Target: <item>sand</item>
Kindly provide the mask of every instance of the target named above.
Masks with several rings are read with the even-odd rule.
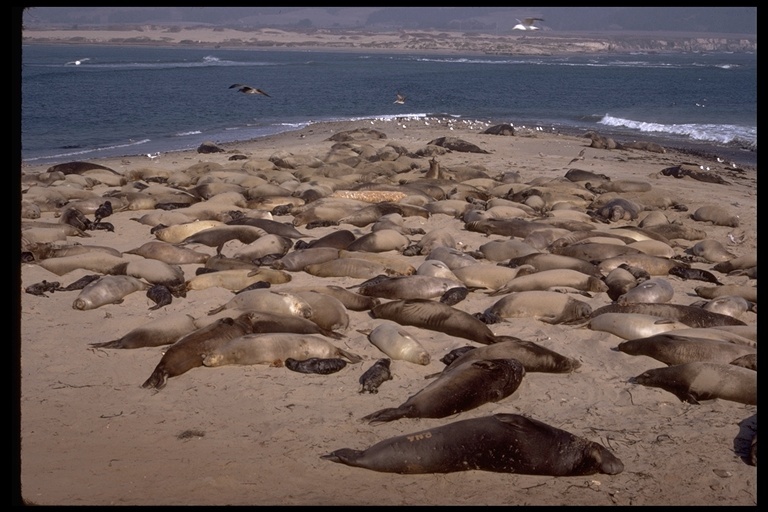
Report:
[[[747,462],[748,446],[757,429],[756,407],[718,398],[690,405],[667,391],[631,383],[629,379],[664,364],[646,356],[632,356],[613,350],[623,338],[582,325],[551,324],[532,318],[514,318],[489,326],[496,335],[515,335],[582,362],[579,370],[564,374],[529,372],[511,397],[445,418],[402,419],[372,427],[360,418],[385,407],[396,407],[427,384],[425,376],[443,370],[442,357],[457,347],[480,344],[435,330],[403,326],[431,355],[428,366],[393,359],[392,380],[382,383],[377,394],[360,393],[359,376],[384,354],[363,334],[381,323],[366,311],[348,311],[349,324],[340,340],[328,340],[364,359],[330,375],[306,374],[267,364],[194,368],[170,379],[161,391],[142,387],[169,346],[128,349],[93,348],[90,344],[117,339],[152,320],[183,312],[200,319],[235,296],[233,291],[219,287],[190,291],[158,310],[142,290],[128,295],[122,301],[83,311],[72,308],[79,291],[57,291],[40,296],[24,292],[28,286],[45,281],[68,285],[93,271],[79,268],[59,276],[35,263],[21,263],[20,326],[21,497],[28,503],[40,505],[756,505],[757,469]],[[471,182],[485,192],[506,173],[520,173],[512,191],[561,180],[571,167],[607,175],[612,181],[631,180],[649,183],[657,196],[668,197],[688,208],[662,210],[670,221],[701,229],[735,256],[756,255],[756,169],[733,170],[716,161],[688,154],[590,148],[588,138],[520,129],[512,136],[481,134],[484,127],[467,123],[425,125],[423,121],[329,123],[252,141],[222,145],[226,152],[203,154],[194,151],[163,154],[159,158],[129,157],[96,161],[126,176],[180,173],[199,163],[278,182],[306,174],[305,182],[336,171],[336,179],[321,178],[341,190],[356,181],[391,183],[424,175],[432,157],[415,155],[437,137],[453,136],[476,145],[488,153],[449,151],[434,157],[449,175],[470,167],[480,169],[493,179]],[[494,413],[521,413],[605,446],[625,464],[621,474],[554,477],[473,471],[443,474],[400,475],[350,467],[320,458],[339,448],[362,449],[387,438]],[[69,236],[55,243],[112,247],[133,262],[143,258],[126,252],[156,238],[149,226],[133,220],[156,210],[125,210],[107,217],[115,231],[87,231],[88,238]],[[391,143],[411,152],[394,160],[360,163],[341,172],[331,163],[332,135],[359,128],[377,129],[387,137],[360,139],[354,145],[366,155]],[[449,230],[459,251],[476,253],[484,243],[510,237],[469,231],[459,214],[403,217],[406,228]],[[47,187],[103,198],[137,182],[107,184],[94,175],[93,181],[70,178]],[[317,276],[294,270],[290,282],[270,286],[275,290],[330,283],[355,290],[364,278]],[[686,162],[707,167],[728,184],[665,176],[660,171]],[[739,216],[739,227],[692,220],[691,213],[704,204],[717,204]],[[709,284],[666,275],[675,290],[671,303],[688,305],[700,300],[693,288]],[[453,307],[472,314],[484,311],[500,298],[474,289]],[[311,228],[297,224],[305,242],[347,228],[359,237],[371,231],[371,226],[340,225]],[[713,262],[697,260],[690,265],[713,272],[725,284],[756,284],[756,278],[712,271]],[[28,177],[46,171],[47,166],[23,166],[24,199],[45,185]],[[595,308],[612,303],[606,293],[566,291]],[[406,256],[396,249],[381,254],[417,268],[428,255]],[[673,239],[675,256],[683,257],[698,240]],[[639,223],[639,219],[593,224],[598,231]],[[59,223],[57,208],[47,208],[36,221]],[[244,244],[228,241],[221,253],[229,257]],[[202,264],[183,264],[185,279],[191,279]],[[296,169],[275,166],[275,162],[315,162]],[[748,310],[739,319],[756,327],[756,313]],[[214,256],[216,248],[190,243],[193,249]],[[291,224],[292,214],[280,214],[271,218]],[[410,234],[413,245],[424,235]],[[347,152],[347,164],[359,162]],[[570,163],[584,149],[583,159]]]

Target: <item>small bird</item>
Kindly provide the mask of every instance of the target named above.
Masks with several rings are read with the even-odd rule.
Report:
[[[392,103],[399,104],[404,104],[405,102],[406,97],[400,93],[398,92],[396,95],[396,100]]]
[[[89,58],[83,58],[81,59],[67,62],[67,63],[64,64],[67,65],[73,64],[77,66],[81,65],[82,62],[90,60]]]
[[[157,152],[153,154],[151,153],[146,154],[146,155],[149,159],[153,160],[159,157],[161,153]]]
[[[95,218],[94,224],[98,225],[103,218],[110,216],[113,212],[112,205],[110,201],[106,201],[100,205],[96,210],[94,214]]]
[[[260,89],[251,87],[247,85],[241,84],[234,84],[229,87],[231,89],[236,88],[239,92],[247,94],[260,94],[268,97],[272,97],[264,91]]]
[[[584,160],[584,156],[586,148],[584,148],[579,152],[578,156],[572,159],[568,164],[569,165],[573,164],[575,162],[580,160]]]
[[[536,18],[530,17],[532,18],[526,18],[522,20],[517,19],[518,24],[513,27],[513,30],[524,30],[528,31],[533,30],[540,30],[540,27],[535,26],[534,23],[537,21],[545,21],[541,18]]]

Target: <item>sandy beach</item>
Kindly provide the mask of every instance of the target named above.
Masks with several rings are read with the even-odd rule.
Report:
[[[78,245],[92,248],[78,253],[84,266],[106,253],[140,270],[149,259],[134,250],[162,238],[156,225],[207,220],[221,223],[243,216],[277,221],[300,232],[280,258],[296,253],[300,246],[346,229],[359,241],[386,215],[398,233],[346,255],[377,263],[353,275],[282,269],[283,283],[269,258],[260,267],[273,293],[332,286],[360,295],[361,284],[384,271],[391,276],[417,274],[439,245],[490,266],[476,278],[456,281],[469,293],[450,307],[470,315],[484,313],[512,290],[477,283],[518,254],[551,253],[554,241],[583,229],[594,231],[589,239],[606,247],[631,244],[629,228],[654,225],[648,216],[662,216],[662,223],[684,227],[694,235],[639,245],[640,252],[709,272],[736,294],[756,285],[756,266],[717,271],[716,264],[757,257],[756,168],[741,169],[703,156],[634,148],[601,150],[590,138],[517,128],[513,135],[493,135],[480,123],[400,120],[327,123],[247,142],[220,145],[221,153],[184,152],[91,161],[109,169],[74,170],[52,177],[48,165],[22,166],[22,247],[36,256],[21,264],[20,327],[21,498],[33,505],[756,505],[758,476],[748,454],[757,429],[756,405],[719,397],[688,404],[665,389],[638,384],[631,379],[666,364],[652,357],[618,352],[621,335],[589,327],[588,318],[576,323],[549,322],[525,314],[486,325],[495,336],[514,336],[580,362],[570,372],[526,371],[517,389],[506,398],[441,418],[404,418],[372,426],[362,417],[404,403],[447,366],[440,360],[454,349],[485,344],[435,328],[401,325],[429,354],[428,365],[388,356],[367,335],[385,321],[366,309],[342,303],[341,319],[330,328],[336,335],[312,334],[360,358],[331,374],[306,374],[273,364],[201,366],[167,378],[164,388],[143,387],[172,345],[114,348],[91,345],[120,339],[135,329],[188,315],[197,329],[212,322],[210,312],[227,304],[239,288],[188,284],[217,259],[252,264],[262,233],[252,242],[167,242],[208,256],[199,262],[180,264],[185,292],[160,307],[146,294],[154,274],[137,270],[144,287],[92,310],[74,307],[84,290],[28,292],[30,285],[58,282],[64,288],[89,275],[107,276],[93,268],[57,266],[50,260]],[[622,472],[555,476],[471,470],[445,473],[401,474],[348,466],[321,457],[343,448],[363,450],[385,439],[501,413],[524,415],[601,445],[622,462]],[[649,277],[666,280],[674,292],[666,304],[706,306],[697,289],[717,285],[664,272]],[[468,218],[546,222],[536,235],[515,236],[473,227]],[[77,207],[93,226],[96,207],[110,199],[114,211],[101,219],[113,228],[62,232],[67,207]],[[606,291],[592,291],[568,282],[547,286],[596,309],[614,303]],[[391,358],[391,377],[373,393],[361,392],[360,376],[380,358]],[[746,326],[732,344],[756,349],[756,297],[745,311],[728,313]],[[602,219],[596,210],[617,196],[642,207],[634,216]],[[739,219],[729,224],[694,212],[712,205]],[[390,205],[369,219],[352,222],[351,214],[384,202]],[[489,242],[518,244],[502,255],[490,252]],[[574,168],[602,181],[566,179]],[[361,183],[390,193],[353,194]],[[529,267],[503,285],[539,272]],[[312,322],[322,326],[331,314],[316,314]],[[555,466],[563,455],[553,451],[548,457]],[[607,263],[601,267],[601,282],[611,272]],[[437,163],[439,180],[428,173]],[[625,238],[611,236],[620,227]]]

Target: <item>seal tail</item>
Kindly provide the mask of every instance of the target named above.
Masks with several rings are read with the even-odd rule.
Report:
[[[358,458],[362,456],[363,452],[359,450],[355,450],[348,448],[343,448],[321,456],[319,457],[322,459],[344,464],[351,466],[360,466],[356,462]]]
[[[339,354],[344,357],[345,357],[352,363],[356,363],[361,362],[363,358],[362,357],[350,352],[340,348],[338,348]]]
[[[122,340],[122,338],[106,342],[90,343],[89,345],[94,348],[120,348],[119,344]]]

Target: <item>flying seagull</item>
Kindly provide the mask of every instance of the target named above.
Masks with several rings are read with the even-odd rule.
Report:
[[[396,95],[396,100],[392,103],[399,104],[404,104],[406,97],[400,93],[398,92]]]
[[[526,18],[521,21],[517,18],[518,24],[513,27],[513,30],[525,30],[529,31],[534,30],[540,30],[540,27],[535,26],[534,23],[537,21],[545,21],[541,18]]]
[[[264,91],[260,89],[251,87],[247,85],[241,84],[234,84],[229,87],[230,89],[237,88],[239,92],[247,94],[260,94],[268,97],[272,97]]]
[[[83,58],[78,60],[66,62],[65,65],[71,65],[69,64],[80,65],[82,62],[87,61],[91,59],[88,58]]]

